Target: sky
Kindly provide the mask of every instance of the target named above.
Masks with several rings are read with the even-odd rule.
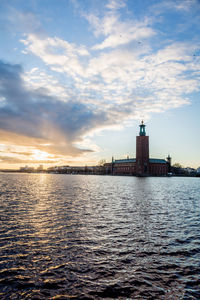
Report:
[[[96,165],[104,158],[108,163],[113,155],[115,159],[135,156],[136,136],[139,132],[139,124],[143,118],[150,143],[150,157],[155,158],[165,158],[170,153],[173,163],[196,168],[200,166],[200,100],[200,0],[38,0],[0,0],[0,168],[16,169],[24,165],[46,167],[58,165]]]

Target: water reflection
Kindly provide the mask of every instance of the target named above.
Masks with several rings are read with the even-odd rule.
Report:
[[[0,280],[0,295],[2,299],[12,297],[23,299],[52,299],[56,297],[66,299],[73,297],[79,299],[102,299],[106,298],[133,299],[190,299],[196,299],[200,298],[199,281],[200,238],[199,215],[200,211],[199,194],[199,180],[179,178],[149,178],[86,176],[35,174],[1,174],[1,198],[0,206],[1,222],[0,241],[1,245]]]

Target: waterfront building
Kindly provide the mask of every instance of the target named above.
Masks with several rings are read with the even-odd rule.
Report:
[[[115,160],[112,157],[112,162],[104,165],[106,169],[106,174],[121,175],[129,175],[148,176],[152,175],[157,176],[167,175],[170,171],[171,163],[171,157],[168,155],[167,159],[149,158],[149,136],[146,135],[145,125],[143,120],[139,126],[140,128],[139,134],[136,138],[136,158],[131,158]]]
[[[30,167],[27,165],[24,167],[20,167],[20,172],[24,172],[31,173],[35,171],[34,167]]]
[[[44,165],[40,165],[37,169],[38,172],[40,172],[44,171],[43,166]]]

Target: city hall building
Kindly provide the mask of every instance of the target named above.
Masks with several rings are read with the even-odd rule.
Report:
[[[106,163],[105,165],[107,174],[120,175],[129,175],[146,176],[151,175],[156,176],[160,176],[167,175],[170,170],[171,160],[170,156],[167,157],[167,160],[154,158],[149,158],[149,136],[146,136],[145,126],[143,120],[139,126],[140,128],[139,136],[136,137],[136,158],[131,158],[115,160],[113,158],[111,163]]]

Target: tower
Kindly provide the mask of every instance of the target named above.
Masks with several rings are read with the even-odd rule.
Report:
[[[145,126],[146,126],[143,121],[142,121],[140,125],[139,124],[140,129],[139,136],[136,137],[136,171],[137,175],[144,175],[149,173],[149,136],[146,136]]]
[[[168,166],[168,173],[172,172],[171,171],[171,161],[172,159],[169,154],[168,154],[167,158],[166,158]]]

